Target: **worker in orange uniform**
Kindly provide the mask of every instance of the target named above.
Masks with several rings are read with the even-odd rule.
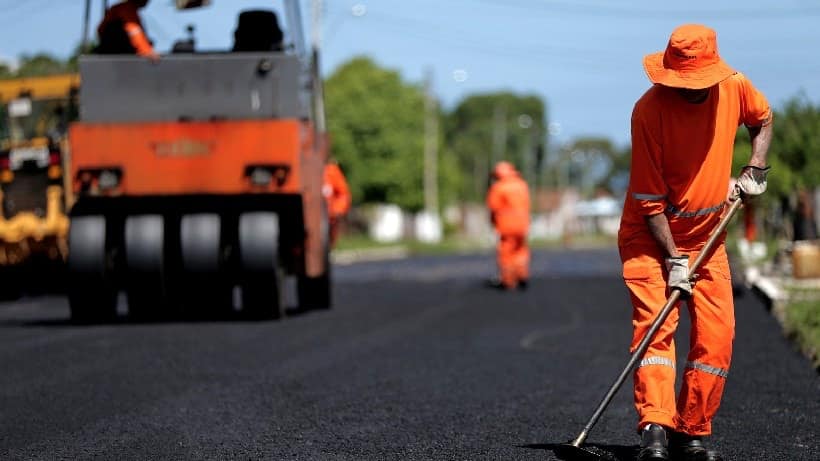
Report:
[[[330,161],[325,165],[323,177],[323,187],[322,191],[327,204],[329,223],[330,246],[333,248],[338,238],[340,222],[349,211],[351,206],[351,196],[346,179],[339,165],[334,161]]]
[[[744,200],[766,191],[767,154],[772,134],[772,112],[766,99],[744,75],[732,69],[719,57],[715,30],[701,25],[683,25],[673,30],[665,51],[645,56],[644,69],[654,85],[636,102],[632,115],[632,166],[618,238],[624,279],[632,300],[633,352],[664,305],[672,289],[680,290],[690,312],[692,333],[679,396],[675,396],[676,361],[674,336],[679,320],[679,310],[675,308],[653,338],[634,375],[634,401],[639,418],[638,430],[641,438],[638,460],[720,460],[718,453],[705,447],[701,438],[712,434],[711,422],[719,406],[730,365],[735,324],[732,289],[724,234],[696,274],[690,274],[689,261],[694,259],[722,217],[726,205],[735,136],[739,124],[747,125],[752,145],[750,160],[737,177],[737,188]]]
[[[491,215],[491,220],[498,235],[497,252],[497,261],[499,276],[498,280],[490,282],[492,286],[509,290],[517,288],[526,290],[529,278],[530,253],[527,240],[530,221],[530,200],[528,186],[519,173],[510,162],[502,161],[495,165],[492,175],[494,182],[489,189],[486,201]]]
[[[136,54],[147,58],[153,61],[159,60],[159,54],[155,52],[151,43],[146,35],[137,10],[146,7],[150,0],[125,0],[107,9],[103,19],[98,27],[99,45],[96,52],[103,54]]]

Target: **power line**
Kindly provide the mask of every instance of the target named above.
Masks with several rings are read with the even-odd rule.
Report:
[[[773,17],[786,18],[799,18],[811,15],[820,15],[820,6],[805,6],[796,8],[772,7],[753,9],[748,8],[695,10],[690,9],[655,8],[615,5],[609,2],[605,3],[593,3],[572,1],[498,0],[472,0],[501,7],[511,7],[530,11],[534,9],[554,13],[566,13],[586,16],[591,15],[628,18],[633,19],[667,19],[671,16],[681,17],[706,16],[714,19],[727,20],[768,19]]]
[[[475,34],[449,28],[445,30],[435,25],[417,20],[395,17],[381,13],[367,13],[374,18],[373,27],[385,27],[394,32],[396,27],[402,28],[402,35],[413,37],[434,43],[440,48],[453,47],[495,57],[502,57],[513,58],[517,60],[530,60],[539,59],[549,62],[557,60],[581,65],[588,70],[594,67],[606,64],[599,54],[601,50],[582,50],[575,48],[552,45],[511,43],[506,43],[496,38],[480,38],[476,39]]]

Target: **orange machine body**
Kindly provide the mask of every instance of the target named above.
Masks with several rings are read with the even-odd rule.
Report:
[[[112,168],[121,170],[123,174],[116,194],[133,195],[208,194],[231,194],[269,192],[300,194],[303,190],[302,164],[312,152],[313,132],[307,124],[294,120],[249,120],[243,121],[168,123],[78,123],[73,125],[70,132],[72,148],[72,174],[76,193],[82,186],[82,173],[89,170]],[[281,167],[280,178],[274,178],[267,186],[256,186],[251,183],[247,168],[264,165]]]
[[[202,122],[94,123],[79,122],[72,124],[69,134],[71,149],[71,173],[74,194],[96,197],[226,196],[239,197],[245,202],[254,195],[260,199],[287,196],[301,200],[302,218],[306,229],[305,242],[305,272],[312,277],[325,272],[327,262],[323,255],[323,238],[319,231],[323,219],[322,172],[326,157],[326,143],[323,136],[317,137],[311,123],[292,119],[272,119]],[[112,170],[121,176],[117,187],[107,190],[99,187],[99,173]],[[265,185],[253,184],[252,175],[256,167],[270,172],[271,180]]]

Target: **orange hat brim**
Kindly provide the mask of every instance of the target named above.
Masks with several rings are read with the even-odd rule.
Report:
[[[649,79],[654,83],[676,88],[697,89],[702,89],[711,87],[731,76],[737,72],[729,66],[721,59],[714,63],[699,69],[682,71],[665,68],[663,64],[664,52],[650,54],[645,56],[643,62],[645,71]]]

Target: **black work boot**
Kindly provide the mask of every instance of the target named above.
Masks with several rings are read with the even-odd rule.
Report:
[[[494,278],[487,279],[484,283],[484,287],[503,290],[506,288],[503,284],[500,279],[494,277]]]
[[[670,437],[669,448],[673,461],[722,461],[723,459],[716,451],[708,449],[703,445],[702,437],[696,436],[691,436],[683,433],[673,432]]]
[[[637,457],[637,461],[664,461],[669,460],[667,445],[667,438],[665,428],[657,424],[649,424],[642,430],[641,437],[640,450]]]

